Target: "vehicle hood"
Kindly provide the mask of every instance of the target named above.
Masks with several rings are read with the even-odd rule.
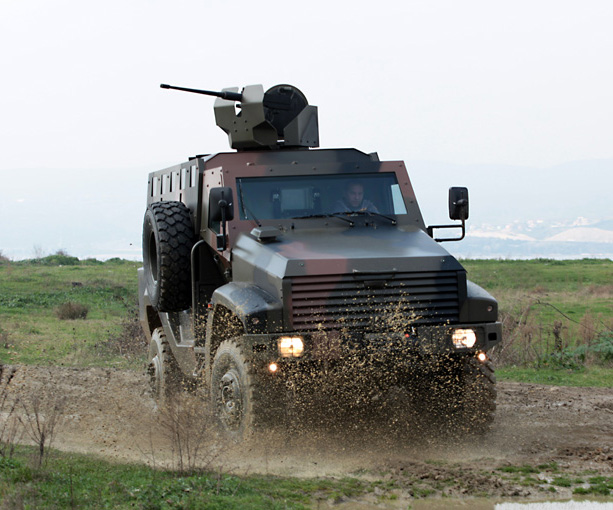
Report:
[[[232,255],[233,281],[254,283],[265,288],[274,286],[275,294],[281,291],[280,280],[287,277],[314,275],[338,275],[356,273],[383,273],[463,270],[462,266],[443,248],[419,228],[400,229],[394,226],[379,227],[372,227],[335,229],[312,229],[290,230],[283,232],[273,241],[259,242],[253,234],[240,234],[235,242]]]

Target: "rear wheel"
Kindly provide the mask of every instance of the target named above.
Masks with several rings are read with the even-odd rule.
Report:
[[[182,376],[176,360],[174,358],[162,327],[154,330],[150,343],[148,371],[152,395],[158,403],[164,403],[181,389]]]

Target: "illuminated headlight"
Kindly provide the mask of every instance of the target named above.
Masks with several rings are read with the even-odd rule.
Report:
[[[475,345],[476,341],[476,334],[474,330],[470,329],[455,329],[452,334],[452,338],[455,348],[471,348]]]
[[[278,346],[279,352],[282,357],[300,357],[303,353],[304,349],[303,338],[296,336],[294,337],[283,337],[278,340]]]

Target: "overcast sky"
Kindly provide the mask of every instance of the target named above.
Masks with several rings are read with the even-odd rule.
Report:
[[[86,173],[95,187],[95,169],[122,169],[144,182],[148,171],[179,163],[194,154],[229,150],[225,134],[213,124],[213,98],[159,89],[161,83],[211,89],[260,83],[266,88],[281,82],[298,86],[319,109],[320,143],[327,147],[356,147],[366,152],[378,151],[382,158],[470,165],[504,164],[544,168],[576,160],[613,158],[613,3],[609,0],[446,0],[312,1],[127,0],[0,0],[0,170],[4,184],[0,189],[3,218],[23,181],[23,168],[84,170],[47,180],[45,191],[66,198],[72,193],[69,178]],[[134,200],[143,201],[144,187]]]

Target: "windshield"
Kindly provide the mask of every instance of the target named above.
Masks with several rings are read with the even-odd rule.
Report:
[[[237,179],[240,219],[265,219],[288,218],[336,213],[369,212],[387,215],[406,214],[406,209],[395,174],[391,173],[378,173],[374,174],[340,174],[320,176],[246,177]]]

